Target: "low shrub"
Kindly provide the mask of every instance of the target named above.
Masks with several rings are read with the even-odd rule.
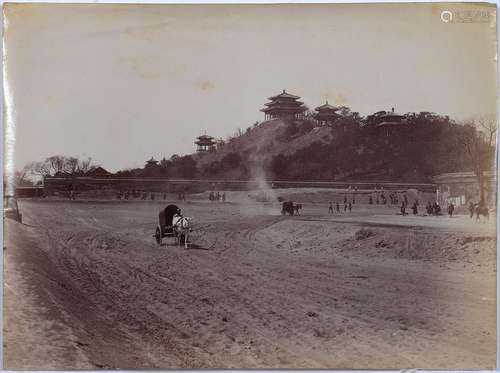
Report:
[[[355,239],[358,240],[362,240],[376,235],[376,234],[373,230],[364,228],[361,229],[355,232]]]

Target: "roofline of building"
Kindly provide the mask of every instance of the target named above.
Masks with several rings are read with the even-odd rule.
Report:
[[[286,92],[286,90],[283,90],[282,93],[279,94],[268,98],[269,100],[273,100],[280,97],[282,98],[284,97],[292,99],[299,99],[300,97],[301,96],[296,96],[292,94]]]

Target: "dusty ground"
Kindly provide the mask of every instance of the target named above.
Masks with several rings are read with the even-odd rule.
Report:
[[[194,217],[199,228],[194,247],[188,250],[175,246],[157,246],[153,237],[157,214],[164,201],[92,202],[25,201],[20,202],[24,224],[6,220],[6,241],[4,245],[4,369],[184,368],[389,368],[494,369],[496,345],[495,242],[494,224],[476,224],[464,216],[449,217],[397,216],[396,208],[357,205],[351,214],[328,216],[324,204],[305,203],[302,216],[286,217],[279,216],[277,206],[257,204],[213,203],[199,201],[180,204],[185,214]]]

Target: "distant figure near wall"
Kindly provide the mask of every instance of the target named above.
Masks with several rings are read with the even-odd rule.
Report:
[[[418,215],[418,201],[415,201],[413,205],[412,206],[413,213],[414,215]]]
[[[468,207],[470,218],[472,219],[474,215],[475,210],[475,206],[473,202],[471,200],[469,203],[469,209]]]
[[[406,205],[403,200],[401,207],[400,208],[401,213],[403,216],[407,215],[406,210]]]
[[[452,217],[454,210],[454,205],[451,201],[448,206],[448,211],[449,217]]]

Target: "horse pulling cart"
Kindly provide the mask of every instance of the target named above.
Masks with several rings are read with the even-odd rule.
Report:
[[[187,218],[177,215],[180,211],[178,206],[171,204],[159,212],[159,222],[156,228],[154,236],[158,245],[162,245],[163,238],[170,237],[175,238],[178,244],[184,244],[186,249],[189,238],[189,234],[192,230],[189,218]],[[178,218],[174,222],[174,217]]]

